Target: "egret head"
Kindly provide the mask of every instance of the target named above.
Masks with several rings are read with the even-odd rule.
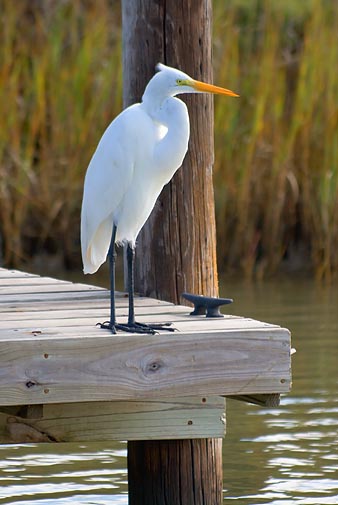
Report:
[[[230,90],[192,79],[190,76],[179,70],[159,63],[156,68],[159,72],[152,78],[157,81],[158,85],[167,91],[167,95],[172,96],[185,93],[207,93],[220,94],[229,96],[238,97],[239,95]]]

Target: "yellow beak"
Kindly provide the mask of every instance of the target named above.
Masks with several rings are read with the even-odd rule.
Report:
[[[200,81],[194,80],[193,79],[190,85],[195,89],[200,92],[206,92],[210,93],[219,94],[236,97],[239,97],[239,95],[228,89],[205,83]]]

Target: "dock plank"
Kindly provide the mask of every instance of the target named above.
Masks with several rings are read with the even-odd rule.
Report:
[[[48,277],[42,277],[38,276],[32,277],[17,277],[13,276],[0,278],[0,288],[8,286],[27,286],[46,285],[67,284],[71,284],[71,282],[63,280],[55,279]]]
[[[11,310],[47,310],[52,307],[55,310],[70,307],[69,300],[71,300],[73,307],[96,307],[105,303],[108,307],[110,303],[110,292],[102,287],[96,290],[73,291],[69,290],[61,292],[28,293],[24,293],[20,295],[20,293],[8,295],[5,293],[0,294],[0,312],[7,311],[9,306]],[[136,306],[175,306],[172,303],[165,301],[143,297],[136,296]],[[128,296],[126,293],[116,292],[116,304],[127,304]]]
[[[56,292],[39,293],[41,292],[31,293],[3,294],[1,295],[0,300],[0,305],[5,304],[11,304],[16,303],[25,304],[28,302],[36,302],[46,301],[53,302],[69,300],[70,301],[88,298],[109,299],[109,293],[105,290],[94,290],[89,289],[81,291],[66,291],[62,290],[61,292],[55,291]]]
[[[69,293],[67,292],[75,293],[85,291],[98,291],[107,293],[106,289],[94,286],[85,285],[85,284],[62,282],[57,282],[53,284],[36,284],[17,286],[18,285],[2,286],[0,283],[0,296],[4,295],[4,299],[6,299],[6,296],[15,295],[24,296],[28,294],[45,294],[61,293]]]
[[[79,306],[77,309],[61,308],[57,309],[47,305],[43,309],[37,310],[14,311],[9,309],[7,311],[3,310],[2,313],[3,318],[2,323],[6,324],[10,321],[28,321],[32,322],[41,321],[48,318],[48,320],[54,319],[65,319],[65,320],[77,318],[81,319],[84,318],[86,319],[91,318],[95,319],[109,316],[109,302],[103,306],[101,305],[95,308],[90,306],[86,307]],[[137,305],[137,315],[147,315],[151,314],[155,315],[160,314],[172,314],[172,305]],[[128,312],[128,301],[123,301],[125,303],[117,304],[116,311],[117,317],[127,316]],[[187,315],[189,308],[182,306],[177,306],[175,309],[175,314],[182,314]],[[68,305],[63,306],[65,307],[69,307],[69,303]],[[2,327],[0,320],[0,328]]]
[[[46,441],[69,442],[80,442],[114,440],[136,440],[145,439],[149,440],[168,439],[192,439],[209,437],[213,438],[223,437],[225,432],[225,399],[221,397],[187,397],[180,399],[165,398],[149,402],[131,401],[97,402],[93,413],[93,403],[83,403],[57,404],[44,405],[41,417],[33,418],[24,418],[19,415],[9,414],[0,410],[0,443],[17,443]]]
[[[248,318],[241,318],[229,317],[222,319],[210,320],[204,317],[196,317],[192,322],[188,314],[184,313],[173,313],[168,312],[162,313],[159,312],[155,314],[138,314],[138,320],[142,323],[159,323],[172,322],[178,332],[183,332],[192,331],[197,332],[210,330],[210,331],[235,329],[266,328],[278,328],[278,326],[272,325]],[[6,330],[28,330],[38,328],[44,331],[50,328],[62,328],[62,331],[67,328],[78,328],[78,333],[80,337],[86,330],[86,328],[97,325],[98,319],[105,320],[108,316],[107,312],[102,312],[101,316],[96,316],[65,318],[53,318],[52,316],[48,319],[36,319],[30,323],[25,320],[4,320],[0,321],[0,340],[3,333],[6,335]],[[118,313],[119,320],[126,324],[128,313],[127,309],[123,312]],[[99,333],[103,329],[98,328]]]
[[[289,352],[287,331],[282,329],[232,330],[222,334],[218,332],[185,334],[183,340],[181,335],[174,333],[165,338],[161,335],[98,335],[79,338],[68,336],[61,338],[50,335],[48,339],[42,339],[38,333],[26,339],[0,341],[0,360],[2,364],[0,374],[0,396],[2,405],[16,405],[24,402],[32,404],[80,401],[117,400],[141,398],[145,399],[194,395],[215,395],[286,392],[290,385]]]
[[[26,278],[30,277],[31,278],[36,277],[40,277],[39,275],[12,269],[13,270],[10,270],[0,267],[0,279],[13,278],[22,278],[22,277]]]

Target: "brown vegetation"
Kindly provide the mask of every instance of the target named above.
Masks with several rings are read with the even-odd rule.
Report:
[[[215,99],[215,183],[219,263],[221,269],[240,270],[249,276],[275,272],[286,262],[294,268],[310,266],[319,278],[331,278],[338,270],[338,43],[338,3],[319,0],[300,2],[284,2],[233,0],[226,3],[214,0],[214,52],[215,82],[239,91],[242,99],[234,101]],[[84,174],[94,148],[107,124],[121,109],[121,58],[119,13],[109,0],[90,1],[36,2],[3,0],[2,5],[0,36],[0,112],[2,120],[0,131],[0,234],[4,265],[21,266],[42,249],[62,254],[65,263],[80,268],[79,239],[79,218]]]

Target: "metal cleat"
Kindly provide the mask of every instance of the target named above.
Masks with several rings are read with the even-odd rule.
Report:
[[[194,316],[199,315],[206,315],[207,318],[224,317],[224,316],[219,310],[222,305],[230,304],[234,301],[228,298],[224,298],[210,297],[188,293],[182,293],[182,297],[187,300],[194,304],[194,310],[189,314]]]

